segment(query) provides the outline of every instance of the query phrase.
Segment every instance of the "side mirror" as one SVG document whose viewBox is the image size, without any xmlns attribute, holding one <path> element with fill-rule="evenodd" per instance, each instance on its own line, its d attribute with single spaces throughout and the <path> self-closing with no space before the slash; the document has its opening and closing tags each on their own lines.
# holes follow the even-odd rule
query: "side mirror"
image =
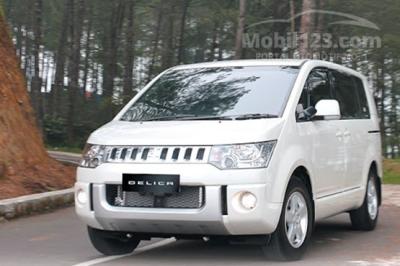
<svg viewBox="0 0 400 266">
<path fill-rule="evenodd" d="M 328 100 L 319 100 L 315 106 L 316 111 L 317 109 L 316 117 L 321 119 L 324 120 L 337 120 L 341 118 L 340 109 L 340 108 L 339 104 L 337 100 L 330 99 Z"/>
<path fill-rule="evenodd" d="M 302 104 L 299 104 L 297 107 L 296 111 L 297 115 L 297 119 L 299 120 L 306 121 L 311 121 L 317 112 L 317 111 L 314 106 L 310 106 L 304 110 Z"/>
</svg>

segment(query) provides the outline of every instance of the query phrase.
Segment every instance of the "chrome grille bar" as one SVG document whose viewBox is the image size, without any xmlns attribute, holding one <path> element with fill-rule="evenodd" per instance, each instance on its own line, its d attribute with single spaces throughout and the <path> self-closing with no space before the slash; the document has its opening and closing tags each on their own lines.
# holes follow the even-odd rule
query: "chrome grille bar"
<svg viewBox="0 0 400 266">
<path fill-rule="evenodd" d="M 211 148 L 210 146 L 110 146 L 106 148 L 105 157 L 105 162 L 114 163 L 207 163 L 208 158 Z"/>
</svg>

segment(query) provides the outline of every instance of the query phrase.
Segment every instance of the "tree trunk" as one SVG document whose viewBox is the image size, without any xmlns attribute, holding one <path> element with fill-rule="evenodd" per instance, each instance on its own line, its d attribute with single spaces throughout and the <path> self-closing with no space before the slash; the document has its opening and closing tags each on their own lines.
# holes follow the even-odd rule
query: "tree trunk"
<svg viewBox="0 0 400 266">
<path fill-rule="evenodd" d="M 386 96 L 385 89 L 385 60 L 383 55 L 381 55 L 379 59 L 378 65 L 377 68 L 377 87 L 380 92 L 380 104 L 379 102 L 380 109 L 379 107 L 380 122 L 382 142 L 382 148 L 383 156 L 387 156 L 386 137 L 386 130 L 385 115 L 386 117 L 385 110 L 385 100 Z"/>
<path fill-rule="evenodd" d="M 397 113 L 396 88 L 397 84 L 396 81 L 396 77 L 392 76 L 391 96 L 391 158 L 393 158 L 397 157 L 396 150 L 398 146 L 397 134 L 396 130 L 397 118 Z"/>
<path fill-rule="evenodd" d="M 307 38 L 310 32 L 311 33 L 314 28 L 314 15 L 308 12 L 312 10 L 315 8 L 315 0 L 303 0 L 302 11 L 303 15 L 301 16 L 300 31 L 299 49 L 299 53 L 302 58 L 309 57 L 310 51 L 309 47 L 308 38 Z"/>
<path fill-rule="evenodd" d="M 294 0 L 290 0 L 289 2 L 290 10 L 290 18 L 291 16 L 290 29 L 291 33 L 294 33 L 296 31 L 295 26 L 296 26 L 295 23 L 295 18 L 294 20 L 295 12 L 295 4 Z"/>
<path fill-rule="evenodd" d="M 68 46 L 68 33 L 70 14 L 71 14 L 72 2 L 69 0 L 65 0 L 63 15 L 60 34 L 58 38 L 58 43 L 56 55 L 55 60 L 56 65 L 54 82 L 50 95 L 50 114 L 55 117 L 60 115 L 61 111 L 61 93 L 64 87 L 65 68 L 66 62 L 67 53 L 66 49 Z"/>
<path fill-rule="evenodd" d="M 34 63 L 34 68 L 32 80 L 31 87 L 32 102 L 35 110 L 40 127 L 41 127 L 43 119 L 43 109 L 41 93 L 42 83 L 42 79 L 40 73 L 40 57 L 41 49 L 40 49 L 42 41 L 42 13 L 43 5 L 42 0 L 35 0 L 34 5 L 33 33 L 34 35 L 33 51 Z"/>
<path fill-rule="evenodd" d="M 186 20 L 189 6 L 190 4 L 190 0 L 182 0 L 182 14 L 180 22 L 180 31 L 178 48 L 178 52 L 177 63 L 180 64 L 184 63 L 185 61 L 184 41 L 186 24 Z"/>
<path fill-rule="evenodd" d="M 92 80 L 91 87 L 93 91 L 93 96 L 97 96 L 96 95 L 98 91 L 99 77 L 100 70 L 99 69 L 99 65 L 96 63 L 93 64 L 92 73 Z"/>
<path fill-rule="evenodd" d="M 246 4 L 246 0 L 240 0 L 239 14 L 238 21 L 237 31 L 236 35 L 235 50 L 235 59 L 241 59 L 243 54 L 243 48 L 242 46 L 245 23 Z"/>
<path fill-rule="evenodd" d="M 273 41 L 274 45 L 273 45 L 271 50 L 274 58 L 282 58 L 283 48 L 285 44 L 280 42 L 279 38 L 275 39 L 276 38 L 275 33 L 279 35 L 280 36 L 285 36 L 287 33 L 287 25 L 283 23 L 273 23 L 272 25 Z M 291 8 L 290 7 L 287 2 L 283 1 L 274 1 L 271 7 L 273 13 L 275 17 L 279 18 L 287 16 L 287 10 Z M 275 44 L 280 44 L 278 45 Z"/>
<path fill-rule="evenodd" d="M 324 28 L 324 14 L 322 13 L 318 13 L 318 15 L 316 19 L 316 22 L 315 31 L 319 33 L 323 33 L 322 32 Z M 323 10 L 325 5 L 324 0 L 318 0 L 318 10 Z"/>
<path fill-rule="evenodd" d="M 162 48 L 161 65 L 162 70 L 164 70 L 172 66 L 173 66 L 174 62 L 173 63 L 174 55 L 174 13 L 175 7 L 173 3 L 170 3 L 170 5 L 167 10 L 167 19 L 165 23 L 166 28 L 163 32 Z"/>
<path fill-rule="evenodd" d="M 49 158 L 45 149 L 35 122 L 34 113 L 30 103 L 26 88 L 26 84 L 22 73 L 19 66 L 19 61 L 15 54 L 15 50 L 8 32 L 6 23 L 0 12 L 0 122 L 0 199 L 53 189 L 57 189 L 69 187 L 73 184 L 73 169 L 67 168 Z"/>
<path fill-rule="evenodd" d="M 105 43 L 105 55 L 103 75 L 103 94 L 107 99 L 111 100 L 114 90 L 114 81 L 117 74 L 118 47 L 120 42 L 120 36 L 122 25 L 125 6 L 123 0 L 119 0 L 117 1 L 112 1 L 112 13 L 110 23 L 109 34 L 106 38 Z"/>
<path fill-rule="evenodd" d="M 164 10 L 163 9 L 164 1 L 161 1 L 161 2 L 157 9 L 157 19 L 154 31 L 154 37 L 152 41 L 152 45 L 150 57 L 151 59 L 148 69 L 147 82 L 151 81 L 153 77 L 155 64 L 158 51 L 159 42 L 162 23 Z"/>
<path fill-rule="evenodd" d="M 215 22 L 214 25 L 212 32 L 212 37 L 210 51 L 208 58 L 208 61 L 213 61 L 215 60 L 215 56 L 216 50 L 218 46 L 217 37 L 218 39 L 219 26 L 217 22 Z"/>
<path fill-rule="evenodd" d="M 222 61 L 223 60 L 224 46 L 223 44 L 224 32 L 223 26 L 221 26 L 219 27 L 218 36 L 218 61 Z"/>
<path fill-rule="evenodd" d="M 123 104 L 127 103 L 133 95 L 133 79 L 134 57 L 134 12 L 135 0 L 130 0 L 128 3 L 128 10 L 126 32 L 126 36 L 125 59 L 124 70 L 123 91 Z"/>
<path fill-rule="evenodd" d="M 18 19 L 17 28 L 16 41 L 16 45 L 17 55 L 18 55 L 21 61 L 22 57 L 22 24 Z"/>
<path fill-rule="evenodd" d="M 31 28 L 31 23 L 32 25 L 30 14 L 28 14 L 26 19 L 27 23 L 25 25 L 24 40 L 25 46 L 23 68 L 25 76 L 31 76 L 31 62 L 30 62 L 32 50 L 32 40 L 29 33 L 32 29 Z M 28 5 L 31 5 L 30 1 Z"/>
<path fill-rule="evenodd" d="M 76 113 L 76 102 L 77 98 L 76 96 L 79 89 L 80 58 L 81 47 L 82 27 L 83 21 L 82 21 L 84 10 L 85 0 L 68 0 L 71 1 L 76 1 L 72 3 L 72 9 L 70 29 L 70 33 L 72 41 L 70 46 L 70 50 L 68 72 L 68 94 L 69 98 L 68 103 L 67 126 L 68 142 L 69 145 L 74 145 L 75 133 L 74 122 L 76 119 L 75 115 Z"/>
<path fill-rule="evenodd" d="M 87 11 L 88 17 L 87 21 L 85 47 L 85 54 L 84 65 L 83 74 L 84 72 L 83 81 L 82 95 L 85 100 L 88 78 L 89 74 L 91 51 L 92 46 L 91 45 L 92 39 L 91 34 L 92 36 L 92 27 L 93 21 L 92 6 L 89 1 L 88 3 L 87 1 Z"/>
<path fill-rule="evenodd" d="M 290 22 L 290 31 L 293 37 L 295 36 L 296 28 L 296 22 L 294 18 L 296 13 L 296 9 L 295 2 L 294 0 L 290 0 L 289 2 L 290 14 L 291 21 Z M 289 57 L 292 58 L 293 58 L 293 54 L 295 50 L 295 47 L 290 47 L 289 52 Z"/>
<path fill-rule="evenodd" d="M 322 36 L 324 29 L 324 14 L 322 13 L 318 13 L 316 20 L 315 32 L 319 34 L 320 34 L 320 42 L 318 45 L 319 54 L 319 58 L 322 58 L 323 54 L 323 40 Z M 318 0 L 318 10 L 323 10 L 325 5 L 324 0 Z"/>
</svg>

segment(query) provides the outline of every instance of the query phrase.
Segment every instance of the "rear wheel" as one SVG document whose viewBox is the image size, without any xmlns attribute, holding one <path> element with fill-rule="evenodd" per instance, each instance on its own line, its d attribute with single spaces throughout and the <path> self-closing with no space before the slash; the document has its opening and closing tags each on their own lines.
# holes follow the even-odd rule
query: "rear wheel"
<svg viewBox="0 0 400 266">
<path fill-rule="evenodd" d="M 101 230 L 90 227 L 88 227 L 88 232 L 92 245 L 101 253 L 105 255 L 118 255 L 127 254 L 133 252 L 140 242 L 140 239 L 135 238 L 133 235 L 127 233 Z"/>
<path fill-rule="evenodd" d="M 378 183 L 377 176 L 374 171 L 370 170 L 366 192 L 362 206 L 359 208 L 350 212 L 350 216 L 353 228 L 357 230 L 373 230 L 376 226 L 379 214 L 379 206 Z"/>
<path fill-rule="evenodd" d="M 269 258 L 280 260 L 297 260 L 301 258 L 305 252 L 310 240 L 313 223 L 313 211 L 310 193 L 308 192 L 307 188 L 300 178 L 294 176 L 288 186 L 282 210 L 279 223 L 275 232 L 273 233 L 269 244 L 263 248 L 265 255 Z"/>
</svg>

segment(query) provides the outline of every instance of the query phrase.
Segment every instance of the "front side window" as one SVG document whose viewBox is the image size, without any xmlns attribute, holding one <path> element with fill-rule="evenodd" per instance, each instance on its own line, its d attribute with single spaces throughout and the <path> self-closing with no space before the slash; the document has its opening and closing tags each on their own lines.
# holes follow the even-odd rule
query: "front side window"
<svg viewBox="0 0 400 266">
<path fill-rule="evenodd" d="M 314 70 L 310 75 L 307 81 L 307 88 L 310 94 L 310 100 L 309 105 L 311 106 L 315 106 L 318 102 L 318 101 L 326 99 L 332 99 L 332 95 L 329 82 L 327 71 L 323 70 Z"/>
<path fill-rule="evenodd" d="M 306 83 L 301 95 L 298 108 L 298 113 L 307 108 L 311 106 L 315 106 L 318 101 L 325 99 L 333 99 L 333 96 L 330 85 L 327 71 L 323 69 L 314 69 L 309 75 L 307 79 Z"/>
<path fill-rule="evenodd" d="M 302 93 L 297 110 L 297 114 L 301 113 L 301 111 L 310 106 L 315 106 L 318 101 L 325 99 L 334 99 L 338 101 L 340 107 L 341 119 L 366 119 L 370 118 L 369 108 L 362 80 L 357 77 L 342 73 L 338 71 L 322 69 L 314 69 L 309 75 Z"/>
<path fill-rule="evenodd" d="M 253 115 L 262 114 L 274 117 L 281 116 L 299 71 L 298 67 L 278 66 L 251 66 L 249 67 L 220 67 L 171 70 L 160 77 L 123 115 L 121 120 L 128 121 L 137 121 L 156 120 L 160 118 L 167 120 L 173 120 L 179 117 L 194 118 L 231 117 L 245 115 Z"/>
</svg>

